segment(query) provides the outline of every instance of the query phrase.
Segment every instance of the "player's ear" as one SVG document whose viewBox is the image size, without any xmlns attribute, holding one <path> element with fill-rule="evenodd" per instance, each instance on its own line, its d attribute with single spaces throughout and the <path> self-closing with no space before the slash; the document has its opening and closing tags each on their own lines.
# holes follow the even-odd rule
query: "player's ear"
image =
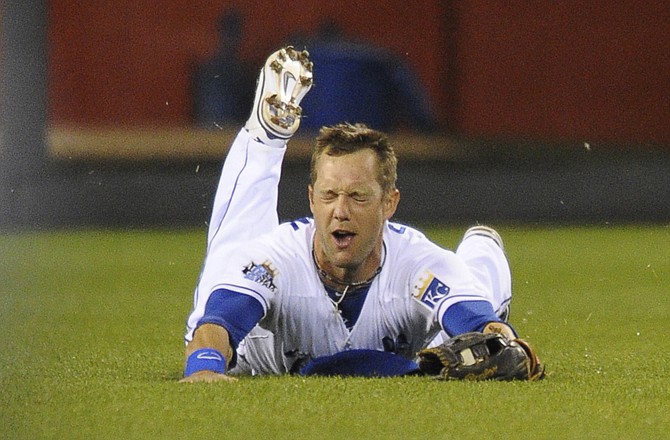
<svg viewBox="0 0 670 440">
<path fill-rule="evenodd" d="M 314 213 L 313 204 L 314 206 L 313 199 L 313 188 L 311 184 L 309 185 L 308 186 L 308 195 L 310 210 L 312 213 L 313 214 Z"/>
<path fill-rule="evenodd" d="M 394 215 L 400 200 L 400 193 L 398 189 L 393 189 L 386 197 L 384 209 L 385 218 L 388 220 Z"/>
</svg>

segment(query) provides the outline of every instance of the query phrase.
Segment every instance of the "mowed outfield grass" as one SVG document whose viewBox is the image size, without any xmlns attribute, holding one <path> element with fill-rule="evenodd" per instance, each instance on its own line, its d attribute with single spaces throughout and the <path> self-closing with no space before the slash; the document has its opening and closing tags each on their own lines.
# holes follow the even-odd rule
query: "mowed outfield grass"
<svg viewBox="0 0 670 440">
<path fill-rule="evenodd" d="M 306 439 L 569 438 L 667 438 L 670 428 L 670 226 L 659 225 L 614 227 L 500 227 L 513 269 L 515 294 L 511 319 L 522 336 L 536 347 L 550 374 L 539 383 L 444 383 L 425 378 L 363 379 L 277 377 L 247 378 L 231 384 L 181 384 L 184 319 L 189 311 L 204 250 L 205 230 L 171 231 L 91 231 L 6 233 L 0 235 L 0 430 L 1 439 L 194 439 L 217 438 L 244 439 Z M 447 247 L 455 247 L 464 228 L 427 228 L 427 234 Z"/>
</svg>

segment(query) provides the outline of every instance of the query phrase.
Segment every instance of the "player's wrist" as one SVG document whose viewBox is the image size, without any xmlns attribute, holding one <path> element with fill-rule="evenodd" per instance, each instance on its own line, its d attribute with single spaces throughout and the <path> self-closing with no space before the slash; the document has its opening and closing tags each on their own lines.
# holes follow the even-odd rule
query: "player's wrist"
<svg viewBox="0 0 670 440">
<path fill-rule="evenodd" d="M 226 372 L 227 361 L 225 357 L 220 351 L 213 348 L 202 348 L 195 351 L 188 356 L 185 367 L 184 377 L 187 377 L 195 373 L 202 371 L 211 371 L 222 374 Z"/>
</svg>

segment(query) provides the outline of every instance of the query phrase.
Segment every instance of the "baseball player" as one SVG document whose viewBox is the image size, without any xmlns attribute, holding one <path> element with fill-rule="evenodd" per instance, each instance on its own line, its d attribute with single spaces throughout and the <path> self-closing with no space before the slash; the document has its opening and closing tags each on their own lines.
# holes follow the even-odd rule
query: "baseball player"
<svg viewBox="0 0 670 440">
<path fill-rule="evenodd" d="M 272 54 L 261 70 L 252 115 L 233 143 L 225 160 L 214 203 L 204 264 L 194 295 L 194 305 L 187 321 L 184 382 L 235 380 L 235 374 L 270 374 L 299 373 L 324 363 L 336 373 L 341 366 L 359 373 L 407 372 L 419 350 L 465 332 L 500 333 L 515 339 L 514 329 L 506 322 L 511 296 L 511 275 L 501 239 L 494 230 L 480 225 L 469 229 L 455 252 L 439 247 L 414 228 L 390 221 L 401 198 L 396 184 L 396 157 L 384 134 L 360 124 L 341 124 L 320 130 L 311 161 L 311 182 L 308 187 L 311 216 L 279 225 L 276 208 L 281 166 L 287 142 L 298 128 L 302 110 L 298 104 L 312 86 L 312 65 L 306 52 L 287 47 Z M 409 362 L 395 371 L 397 359 Z"/>
</svg>

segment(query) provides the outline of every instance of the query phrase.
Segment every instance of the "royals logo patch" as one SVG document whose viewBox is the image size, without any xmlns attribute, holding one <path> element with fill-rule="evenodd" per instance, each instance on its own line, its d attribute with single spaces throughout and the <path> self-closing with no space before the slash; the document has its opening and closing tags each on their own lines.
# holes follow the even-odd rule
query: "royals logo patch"
<svg viewBox="0 0 670 440">
<path fill-rule="evenodd" d="M 414 286 L 413 297 L 428 307 L 432 309 L 434 308 L 436 304 L 449 294 L 451 288 L 437 278 L 431 273 L 431 272 L 427 271 L 423 276 L 419 278 L 418 283 Z"/>
<path fill-rule="evenodd" d="M 273 292 L 276 292 L 276 287 L 274 283 L 275 271 L 271 268 L 270 263 L 267 262 L 260 265 L 252 262 L 242 269 L 244 277 L 261 285 Z"/>
</svg>

